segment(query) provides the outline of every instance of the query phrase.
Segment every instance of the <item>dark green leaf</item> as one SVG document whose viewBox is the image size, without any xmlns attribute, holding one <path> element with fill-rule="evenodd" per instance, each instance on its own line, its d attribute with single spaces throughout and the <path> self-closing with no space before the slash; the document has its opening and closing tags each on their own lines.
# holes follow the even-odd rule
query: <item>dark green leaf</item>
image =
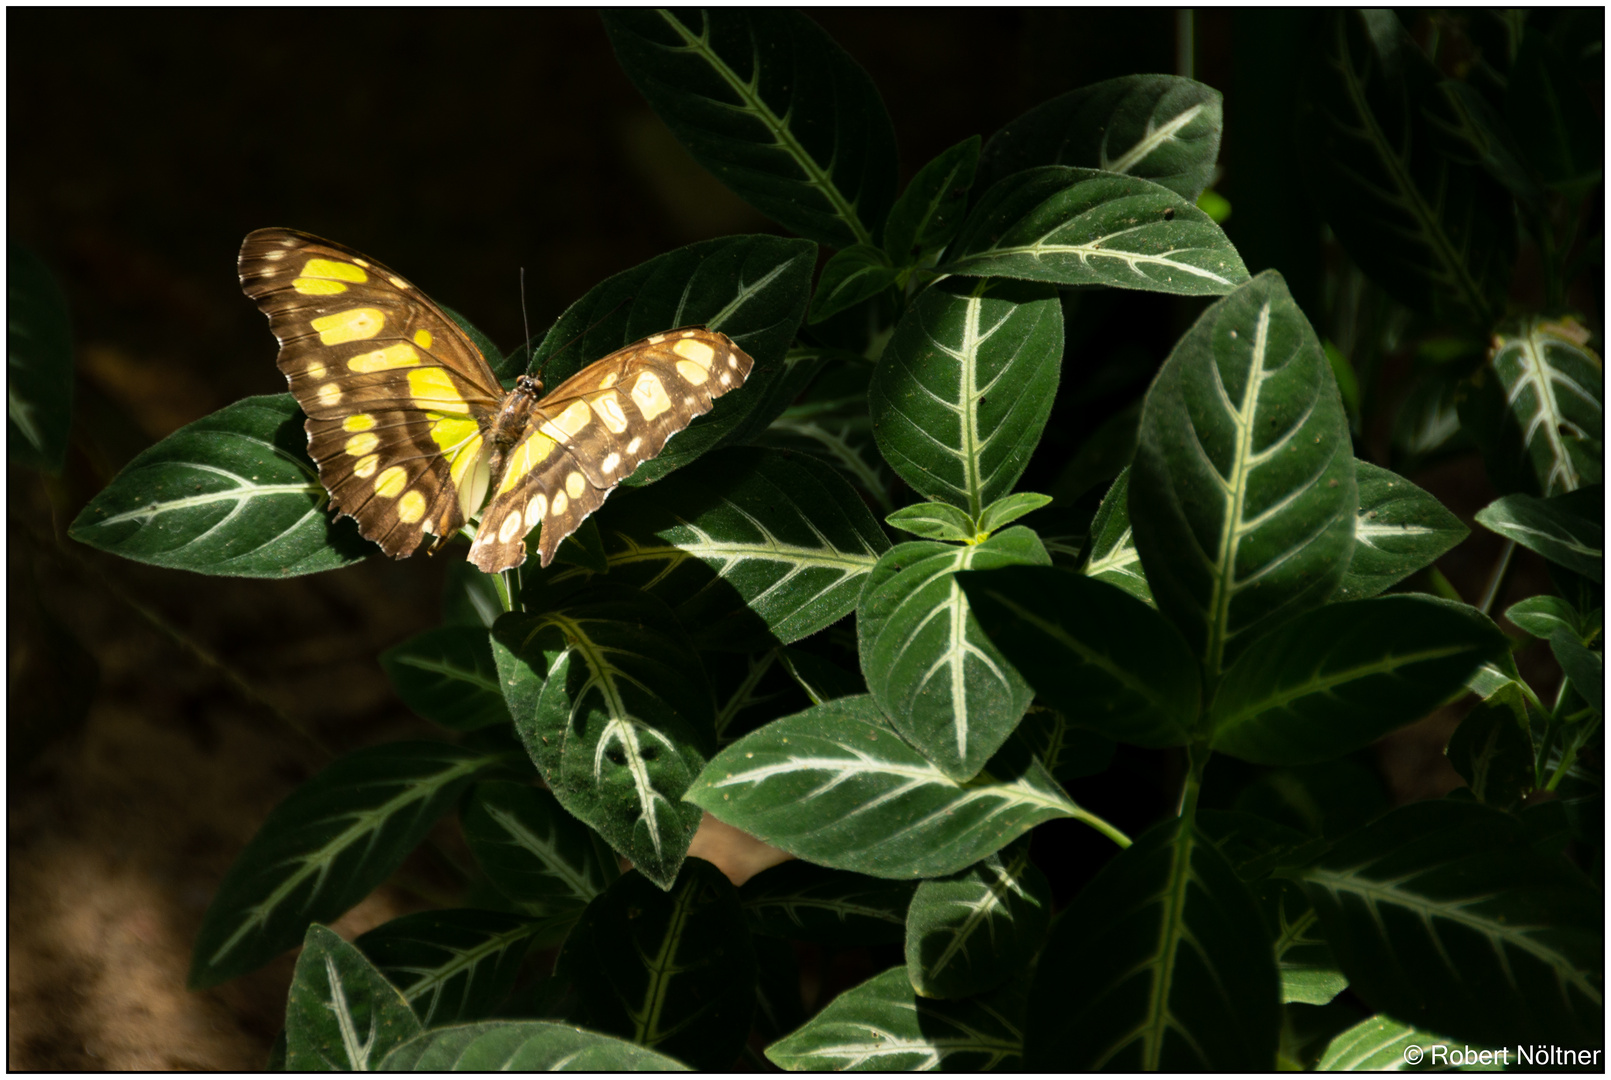
<svg viewBox="0 0 1611 1080">
<path fill-rule="evenodd" d="M 327 494 L 307 453 L 303 414 L 289 393 L 247 398 L 183 427 L 136 457 L 81 512 L 68 531 L 77 541 L 139 562 L 207 574 L 248 577 L 286 577 L 332 569 L 355 562 L 378 549 L 360 538 L 350 519 L 333 524 L 325 510 Z"/>
<path fill-rule="evenodd" d="M 1589 332 L 1574 320 L 1530 317 L 1503 326 L 1495 331 L 1488 361 L 1504 392 L 1507 412 L 1500 435 L 1506 452 L 1526 459 L 1537 486 L 1533 489 L 1549 497 L 1603 481 L 1604 381 L 1601 358 L 1588 346 Z"/>
<path fill-rule="evenodd" d="M 1534 788 L 1536 780 L 1534 754 L 1525 704 L 1516 692 L 1488 701 L 1479 702 L 1461 722 L 1449 741 L 1445 751 L 1450 763 L 1462 777 L 1477 801 L 1506 810 L 1518 808 L 1523 797 Z"/>
<path fill-rule="evenodd" d="M 683 623 L 697 631 L 699 647 L 749 650 L 766 641 L 789 643 L 805 637 L 840 619 L 853 608 L 865 577 L 890 543 L 859 497 L 831 468 L 807 456 L 752 448 L 730 448 L 669 480 L 640 491 L 623 492 L 614 498 L 604 534 L 610 581 L 639 586 L 671 605 Z M 556 585 L 581 580 L 585 572 L 569 568 L 553 576 Z"/>
<path fill-rule="evenodd" d="M 1048 565 L 1050 560 L 1035 534 L 1025 527 L 1012 527 L 978 544 L 956 546 L 920 540 L 896 546 L 881 559 L 868 579 L 857 607 L 857 628 L 861 665 L 871 695 L 896 728 L 914 746 L 955 780 L 970 779 L 1004 743 L 1028 706 L 1034 693 L 980 629 L 957 580 L 956 572 L 1019 565 Z"/>
<path fill-rule="evenodd" d="M 1506 113 L 1527 160 L 1549 184 L 1579 198 L 1603 180 L 1603 118 L 1595 109 L 1594 101 L 1574 79 L 1564 58 L 1540 29 L 1528 27 L 1511 70 L 1505 98 Z"/>
<path fill-rule="evenodd" d="M 1014 739 L 1037 757 L 1058 783 L 1066 787 L 1074 780 L 1106 771 L 1114 756 L 1116 747 L 1113 741 L 1090 730 L 1074 726 L 1060 711 L 1033 704 L 1014 732 Z"/>
<path fill-rule="evenodd" d="M 535 915 L 555 915 L 579 910 L 620 874 L 616 858 L 582 822 L 566 813 L 552 793 L 532 786 L 492 780 L 473 787 L 461 815 L 462 829 L 473 855 L 492 883 L 512 902 Z"/>
<path fill-rule="evenodd" d="M 1603 525 L 1581 515 L 1582 501 L 1564 495 L 1544 500 L 1523 494 L 1513 494 L 1499 499 L 1476 513 L 1476 520 L 1489 529 L 1541 555 L 1550 561 L 1598 582 L 1604 581 Z M 1602 497 L 1600 489 L 1582 489 L 1595 501 Z"/>
<path fill-rule="evenodd" d="M 598 832 L 618 852 L 664 888 L 670 888 L 700 819 L 698 810 L 680 801 L 714 745 L 713 702 L 700 660 L 672 612 L 652 596 L 618 586 L 597 586 L 540 615 L 511 614 L 500 618 L 494 629 L 494 653 L 516 728 L 549 787 L 567 811 Z"/>
<path fill-rule="evenodd" d="M 894 509 L 893 495 L 894 475 L 876 447 L 868 409 L 867 386 L 874 370 L 870 364 L 845 362 L 828 369 L 803 398 L 792 405 L 762 434 L 761 441 L 767 445 L 802 451 L 818 456 L 836 467 L 855 487 L 874 501 L 886 513 Z"/>
<path fill-rule="evenodd" d="M 1507 650 L 1506 638 L 1491 621 L 1469 606 L 1417 594 L 1403 594 L 1332 604 L 1298 617 L 1252 644 L 1225 674 L 1209 710 L 1212 748 L 1255 763 L 1291 765 L 1320 761 L 1358 749 L 1395 728 L 1420 718 L 1462 687 L 1477 667 Z"/>
<path fill-rule="evenodd" d="M 462 626 L 444 626 L 421 634 L 381 654 L 380 661 L 400 698 L 417 714 L 450 729 L 468 731 L 496 724 L 507 724 L 511 718 L 499 687 L 487 630 Z"/>
<path fill-rule="evenodd" d="M 1362 599 L 1374 596 L 1436 560 L 1463 540 L 1470 531 L 1433 496 L 1390 471 L 1358 459 L 1355 463 L 1359 502 L 1354 533 L 1355 543 L 1348 569 L 1334 596 L 1334 600 Z"/>
<path fill-rule="evenodd" d="M 1332 1038 L 1315 1067 L 1315 1071 L 1403 1071 L 1409 1061 L 1405 1053 L 1413 1048 L 1430 1058 L 1432 1048 L 1446 1041 L 1443 1037 L 1382 1015 L 1367 1018 Z"/>
<path fill-rule="evenodd" d="M 545 380 L 554 386 L 586 364 L 652 333 L 698 324 L 725 333 L 756 362 L 742 389 L 718 398 L 711 413 L 696 420 L 656 457 L 644 463 L 622 484 L 636 487 L 651 483 L 718 446 L 747 441 L 780 414 L 800 387 L 792 385 L 786 355 L 805 311 L 816 252 L 815 244 L 795 239 L 759 235 L 727 237 L 695 244 L 664 254 L 603 281 L 567 309 L 544 338 L 533 362 L 546 365 Z"/>
<path fill-rule="evenodd" d="M 71 327 L 66 302 L 49 269 L 31 250 L 12 242 L 8 246 L 7 286 L 8 316 L 8 461 L 57 473 L 65 461 L 74 394 Z"/>
<path fill-rule="evenodd" d="M 1455 160 L 1469 160 L 1480 166 L 1531 212 L 1542 209 L 1544 194 L 1533 173 L 1523 164 L 1520 146 L 1502 116 L 1476 86 L 1458 79 L 1446 78 L 1437 83 L 1439 95 L 1426 103 L 1426 119 L 1434 127 L 1442 130 L 1448 137 L 1442 141 L 1442 149 Z M 1454 148 L 1462 146 L 1469 148 L 1469 154 L 1460 154 Z"/>
<path fill-rule="evenodd" d="M 1438 74 L 1391 11 L 1337 12 L 1325 20 L 1299 92 L 1298 138 L 1318 203 L 1340 241 L 1363 270 L 1398 301 L 1426 312 L 1452 305 L 1485 327 L 1499 308 L 1508 279 L 1514 232 L 1513 215 L 1505 189 L 1479 167 L 1458 159 L 1471 156 L 1467 146 L 1451 157 L 1448 136 L 1433 125 L 1448 106 L 1438 88 Z"/>
<path fill-rule="evenodd" d="M 754 876 L 740 888 L 739 894 L 750 930 L 754 933 L 841 947 L 899 943 L 904 939 L 906 914 L 916 885 L 909 881 L 894 881 L 824 867 L 792 859 Z"/>
<path fill-rule="evenodd" d="M 478 775 L 497 766 L 501 758 L 437 743 L 401 742 L 367 748 L 342 757 L 292 792 L 270 815 L 224 877 L 196 936 L 189 982 L 196 989 L 212 986 L 254 969 L 301 940 L 310 922 L 331 920 L 348 910 L 391 874 Z"/>
<path fill-rule="evenodd" d="M 1068 165 L 1136 176 L 1159 184 L 1194 202 L 1210 182 L 1218 157 L 1223 119 L 1221 93 L 1199 82 L 1168 75 L 1133 75 L 1088 85 L 1047 101 L 1007 124 L 988 141 L 980 165 L 979 187 L 987 187 L 1010 174 L 1043 165 Z"/>
<path fill-rule="evenodd" d="M 892 208 L 885 228 L 884 248 L 898 266 L 916 265 L 948 245 L 960 227 L 980 155 L 980 138 L 975 134 L 943 152 L 919 170 Z"/>
<path fill-rule="evenodd" d="M 1026 754 L 1003 751 L 977 778 L 964 784 L 952 780 L 899 738 L 868 696 L 840 698 L 770 724 L 719 752 L 686 797 L 723 821 L 802 858 L 833 867 L 892 878 L 932 877 L 957 872 L 1004 846 L 1036 824 L 1062 816 L 1093 820 L 1064 794 L 1039 762 Z"/>
<path fill-rule="evenodd" d="M 734 1063 L 748 1034 L 754 1007 L 755 958 L 735 889 L 712 865 L 696 858 L 688 860 L 668 893 L 635 872 L 626 874 L 590 904 L 564 947 L 555 969 L 569 976 L 577 985 L 586 1025 L 706 1069 L 725 1069 Z"/>
<path fill-rule="evenodd" d="M 488 1018 L 513 987 L 523 959 L 541 923 L 501 912 L 458 909 L 421 912 L 394 919 L 360 936 L 354 944 L 406 998 L 425 1028 Z"/>
<path fill-rule="evenodd" d="M 1154 602 L 1142 568 L 1139 554 L 1136 548 L 1128 510 L 1128 495 L 1130 467 L 1126 466 L 1116 477 L 1102 501 L 1091 526 L 1091 541 L 1082 572 L 1093 579 L 1111 584 L 1151 606 Z"/>
<path fill-rule="evenodd" d="M 919 997 L 908 980 L 904 966 L 888 970 L 837 996 L 803 1027 L 765 1049 L 768 1060 L 789 1071 L 1010 1071 L 1022 1068 L 1023 1024 L 1023 988 L 1014 984 L 988 995 L 963 1001 L 932 1000 Z"/>
<path fill-rule="evenodd" d="M 504 610 L 499 594 L 495 576 L 483 573 L 467 560 L 450 559 L 446 567 L 442 608 L 444 625 L 490 628 L 497 617 Z"/>
<path fill-rule="evenodd" d="M 388 1071 L 442 1072 L 448 1071 L 491 1072 L 570 1071 L 605 1073 L 621 1071 L 678 1071 L 688 1069 L 681 1061 L 614 1037 L 563 1024 L 537 1021 L 495 1021 L 447 1027 L 427 1032 L 392 1051 L 381 1067 Z"/>
<path fill-rule="evenodd" d="M 286 1070 L 299 1072 L 320 1071 L 358 1072 L 377 1069 L 390 1050 L 420 1034 L 421 1026 L 402 994 L 353 946 L 317 922 L 307 928 L 304 947 L 296 966 L 286 1005 Z"/>
<path fill-rule="evenodd" d="M 871 244 L 856 244 L 835 254 L 824 267 L 812 300 L 808 322 L 818 323 L 877 295 L 895 283 L 898 273 L 882 249 Z"/>
<path fill-rule="evenodd" d="M 1320 914 L 1326 935 L 1354 989 L 1372 1008 L 1463 1040 L 1493 1045 L 1543 1042 L 1571 1046 L 1598 1044 L 1602 1030 L 1603 898 L 1563 860 L 1535 852 L 1515 818 L 1471 801 L 1445 799 L 1401 806 L 1341 843 L 1301 876 L 1304 887 Z"/>
<path fill-rule="evenodd" d="M 1236 250 L 1219 226 L 1189 200 L 1152 181 L 1094 170 L 1048 165 L 1013 174 L 990 187 L 966 220 L 940 271 L 965 276 L 1014 278 L 1065 285 L 1100 285 L 1186 295 L 1221 295 L 1248 279 L 1248 273 Z"/>
<path fill-rule="evenodd" d="M 1025 1058 L 1027 1068 L 1054 1071 L 1116 1070 L 1263 1071 L 1274 1066 L 1280 1022 L 1278 977 L 1269 939 L 1254 900 L 1210 839 L 1187 822 L 1174 818 L 1161 823 L 1108 863 L 1059 918 L 1038 963 L 1031 990 Z"/>
<path fill-rule="evenodd" d="M 1155 611 L 1118 588 L 1060 567 L 1010 567 L 959 575 L 957 581 L 967 595 L 981 626 L 1010 662 L 1030 682 L 1041 699 L 1075 723 L 1122 742 L 1155 747 L 1181 745 L 1190 740 L 1201 702 L 1201 679 L 1196 662 L 1175 629 Z"/>
<path fill-rule="evenodd" d="M 1051 889 L 1042 872 L 1030 862 L 1027 837 L 957 874 L 919 883 L 907 915 L 906 951 L 908 979 L 921 996 L 929 998 L 965 998 L 991 990 L 1027 968 L 1040 947 L 1051 918 Z"/>
<path fill-rule="evenodd" d="M 1573 688 L 1597 715 L 1603 715 L 1604 693 L 1603 661 L 1600 654 L 1587 648 L 1573 636 L 1563 631 L 1558 631 L 1550 640 L 1551 649 L 1565 674 L 1571 680 Z"/>
<path fill-rule="evenodd" d="M 1582 634 L 1581 621 L 1577 611 L 1563 598 L 1547 594 L 1543 594 L 1527 598 L 1511 606 L 1504 614 L 1515 625 L 1533 637 L 1548 640 L 1558 631 L 1565 631 L 1580 638 Z"/>
<path fill-rule="evenodd" d="M 752 205 L 801 235 L 838 248 L 876 242 L 893 197 L 896 175 L 896 146 L 892 123 L 879 93 L 866 73 L 810 19 L 794 10 L 724 9 L 682 13 L 644 9 L 608 11 L 603 17 L 618 59 L 630 79 L 696 160 Z"/>
<path fill-rule="evenodd" d="M 1269 270 L 1209 308 L 1178 343 L 1147 394 L 1129 486 L 1128 512 L 1147 580 L 1159 608 L 1181 632 L 1212 678 L 1270 626 L 1325 601 L 1342 578 L 1351 553 L 1358 500 L 1350 435 L 1336 386 L 1318 339 L 1279 275 Z"/>
<path fill-rule="evenodd" d="M 976 518 L 988 504 L 1009 493 L 1024 470 L 1050 414 L 1057 385 L 1063 342 L 1061 307 L 1054 293 L 1044 287 L 1024 286 L 967 289 L 960 283 L 948 283 L 926 290 L 900 320 L 876 367 L 867 397 L 876 439 L 884 458 L 919 494 L 955 504 Z"/>
</svg>

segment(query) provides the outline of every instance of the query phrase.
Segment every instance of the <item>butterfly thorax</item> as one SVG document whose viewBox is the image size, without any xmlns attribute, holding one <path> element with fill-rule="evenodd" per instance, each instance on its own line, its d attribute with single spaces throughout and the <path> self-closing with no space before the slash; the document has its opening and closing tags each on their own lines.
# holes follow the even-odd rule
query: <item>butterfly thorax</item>
<svg viewBox="0 0 1611 1080">
<path fill-rule="evenodd" d="M 495 484 L 502 477 L 508 452 L 527 430 L 533 408 L 542 396 L 543 384 L 539 378 L 523 374 L 517 380 L 515 386 L 505 398 L 485 434 L 489 475 Z"/>
</svg>

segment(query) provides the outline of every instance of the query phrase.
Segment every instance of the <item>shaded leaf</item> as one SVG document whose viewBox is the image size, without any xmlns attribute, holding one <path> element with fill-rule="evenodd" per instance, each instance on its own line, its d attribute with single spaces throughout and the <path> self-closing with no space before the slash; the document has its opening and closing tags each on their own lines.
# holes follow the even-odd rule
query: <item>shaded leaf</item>
<svg viewBox="0 0 1611 1080">
<path fill-rule="evenodd" d="M 457 909 L 421 912 L 396 918 L 360 936 L 354 944 L 407 999 L 425 1028 L 488 1017 L 513 988 L 522 960 L 542 926 L 539 922 L 500 912 Z"/>
<path fill-rule="evenodd" d="M 494 1021 L 440 1028 L 425 1033 L 394 1050 L 381 1066 L 388 1071 L 441 1072 L 575 1071 L 584 1072 L 645 1071 L 682 1071 L 689 1068 L 678 1060 L 623 1040 L 577 1027 L 541 1021 Z"/>
<path fill-rule="evenodd" d="M 820 322 L 875 296 L 895 283 L 898 275 L 883 249 L 869 244 L 857 244 L 834 254 L 824 267 L 812 300 L 808 321 L 812 323 Z"/>
<path fill-rule="evenodd" d="M 7 455 L 10 463 L 59 472 L 65 461 L 74 394 L 71 326 L 65 298 L 47 266 L 29 249 L 13 242 L 8 244 L 7 283 L 8 332 L 7 394 L 8 398 Z"/>
<path fill-rule="evenodd" d="M 688 860 L 669 892 L 635 873 L 625 874 L 592 902 L 566 942 L 555 968 L 576 982 L 586 1025 L 709 1070 L 732 1066 L 747 1037 L 754 1008 L 755 958 L 734 887 L 711 865 L 697 858 Z"/>
<path fill-rule="evenodd" d="M 1531 26 L 1525 32 L 1509 76 L 1505 99 L 1506 112 L 1527 160 L 1549 184 L 1579 198 L 1603 179 L 1603 120 L 1595 110 L 1593 100 L 1574 79 L 1564 58 L 1540 29 Z"/>
<path fill-rule="evenodd" d="M 1217 690 L 1209 714 L 1212 748 L 1255 763 L 1293 765 L 1326 760 L 1364 746 L 1390 730 L 1420 718 L 1462 687 L 1479 665 L 1507 651 L 1507 640 L 1492 622 L 1469 606 L 1417 594 L 1404 594 L 1331 604 L 1301 616 L 1252 644 L 1226 673 Z"/>
<path fill-rule="evenodd" d="M 894 881 L 820 866 L 798 860 L 790 860 L 766 870 L 747 881 L 738 891 L 751 932 L 839 947 L 900 943 L 904 938 L 906 916 L 916 885 L 909 881 Z"/>
<path fill-rule="evenodd" d="M 399 697 L 417 714 L 450 729 L 466 731 L 511 721 L 500 689 L 487 630 L 461 626 L 444 626 L 425 632 L 381 654 L 380 661 Z"/>
<path fill-rule="evenodd" d="M 1504 325 L 1495 332 L 1488 361 L 1504 392 L 1508 414 L 1502 432 L 1505 450 L 1528 460 L 1538 491 L 1549 497 L 1603 481 L 1604 380 L 1602 360 L 1588 345 L 1589 332 L 1574 320 L 1531 317 Z"/>
<path fill-rule="evenodd" d="M 988 187 L 1008 175 L 1041 165 L 1068 165 L 1136 176 L 1158 183 L 1188 200 L 1196 200 L 1211 180 L 1218 156 L 1223 120 L 1221 93 L 1191 79 L 1162 75 L 1132 75 L 1080 87 L 1045 102 L 1004 126 L 987 143 L 980 164 L 979 186 Z"/>
<path fill-rule="evenodd" d="M 1518 808 L 1523 798 L 1535 785 L 1534 750 L 1528 728 L 1526 707 L 1519 694 L 1512 693 L 1490 701 L 1479 702 L 1465 717 L 1450 739 L 1445 751 L 1450 763 L 1467 783 L 1469 789 L 1479 802 L 1502 809 Z"/>
<path fill-rule="evenodd" d="M 482 870 L 505 897 L 533 915 L 551 915 L 578 911 L 620 874 L 616 858 L 582 822 L 566 813 L 552 793 L 532 786 L 504 781 L 488 781 L 472 787 L 460 816 L 465 839 Z"/>
<path fill-rule="evenodd" d="M 976 134 L 946 150 L 920 168 L 892 208 L 885 228 L 884 248 L 898 265 L 915 265 L 949 244 L 960 227 L 980 154 L 980 139 Z"/>
<path fill-rule="evenodd" d="M 726 9 L 681 13 L 643 9 L 606 11 L 603 21 L 623 70 L 693 157 L 741 197 L 794 232 L 837 248 L 876 242 L 893 198 L 896 175 L 896 146 L 892 123 L 882 100 L 868 75 L 808 17 L 795 11 Z"/>
<path fill-rule="evenodd" d="M 1027 838 L 985 858 L 967 870 L 942 878 L 919 882 L 907 916 L 906 951 L 908 977 L 914 989 L 926 998 L 965 998 L 994 989 L 1028 966 L 1040 948 L 1051 918 L 1051 886 L 1030 860 Z"/>
<path fill-rule="evenodd" d="M 1523 494 L 1512 494 L 1499 499 L 1476 513 L 1476 520 L 1489 529 L 1541 555 L 1552 562 L 1598 582 L 1604 582 L 1603 524 L 1580 515 L 1585 501 L 1567 496 L 1542 499 Z M 1597 503 L 1602 497 L 1599 489 L 1583 489 Z"/>
<path fill-rule="evenodd" d="M 299 787 L 274 809 L 225 875 L 205 915 L 194 946 L 189 984 L 197 990 L 251 971 L 302 939 L 309 923 L 336 919 L 384 881 L 452 806 L 468 783 L 499 765 L 501 757 L 437 743 L 399 742 L 355 751 L 339 759 Z"/>
</svg>

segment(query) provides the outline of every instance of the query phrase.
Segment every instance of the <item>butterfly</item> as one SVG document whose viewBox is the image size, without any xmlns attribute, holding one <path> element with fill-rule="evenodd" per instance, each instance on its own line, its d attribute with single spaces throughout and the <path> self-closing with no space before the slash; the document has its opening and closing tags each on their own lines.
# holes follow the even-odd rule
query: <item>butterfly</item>
<svg viewBox="0 0 1611 1080">
<path fill-rule="evenodd" d="M 281 346 L 277 362 L 306 417 L 309 450 L 335 512 L 355 519 L 360 533 L 395 559 L 411 555 L 430 534 L 433 551 L 480 513 L 469 561 L 488 573 L 519 567 L 526 557 L 525 536 L 541 525 L 538 547 L 542 566 L 622 480 L 713 405 L 713 399 L 744 384 L 754 360 L 723 334 L 695 326 L 654 334 L 588 365 L 544 397 L 541 379 L 523 374 L 506 393 L 479 350 L 454 321 L 410 282 L 350 248 L 295 230 L 273 228 L 254 231 L 244 240 L 238 261 L 242 289 L 266 315 Z"/>
</svg>

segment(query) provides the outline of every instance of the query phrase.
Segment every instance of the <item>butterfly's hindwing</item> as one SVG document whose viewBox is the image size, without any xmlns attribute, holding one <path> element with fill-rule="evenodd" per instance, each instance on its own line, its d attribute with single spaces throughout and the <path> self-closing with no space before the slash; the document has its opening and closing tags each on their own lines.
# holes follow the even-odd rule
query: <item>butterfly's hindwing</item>
<svg viewBox="0 0 1611 1080">
<path fill-rule="evenodd" d="M 534 408 L 524 436 L 515 445 L 484 514 L 469 557 L 484 570 L 509 568 L 524 559 L 523 537 L 540 524 L 540 565 L 548 566 L 563 539 L 572 533 L 638 465 L 659 453 L 668 439 L 711 408 L 714 398 L 743 384 L 754 363 L 723 334 L 701 329 L 685 329 L 652 336 L 599 360 L 563 383 Z"/>
<path fill-rule="evenodd" d="M 242 288 L 268 317 L 281 346 L 278 364 L 308 419 L 309 448 L 335 509 L 356 519 L 361 533 L 395 558 L 413 553 L 425 534 L 451 536 L 478 507 L 485 484 L 481 432 L 504 396 L 484 359 L 460 329 L 416 288 L 383 266 L 340 245 L 286 229 L 265 229 L 248 235 L 240 253 Z"/>
</svg>

